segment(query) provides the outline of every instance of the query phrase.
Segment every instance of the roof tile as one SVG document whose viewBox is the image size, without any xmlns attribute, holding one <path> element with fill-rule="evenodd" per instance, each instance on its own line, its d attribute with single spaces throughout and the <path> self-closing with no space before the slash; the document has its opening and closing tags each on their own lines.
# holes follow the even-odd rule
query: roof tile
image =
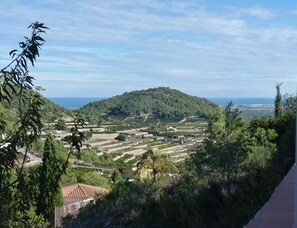
<svg viewBox="0 0 297 228">
<path fill-rule="evenodd" d="M 63 187 L 62 189 L 62 193 L 64 198 L 92 198 L 98 194 L 103 194 L 108 192 L 108 190 L 104 188 L 88 185 L 78 183 L 73 185 Z"/>
</svg>

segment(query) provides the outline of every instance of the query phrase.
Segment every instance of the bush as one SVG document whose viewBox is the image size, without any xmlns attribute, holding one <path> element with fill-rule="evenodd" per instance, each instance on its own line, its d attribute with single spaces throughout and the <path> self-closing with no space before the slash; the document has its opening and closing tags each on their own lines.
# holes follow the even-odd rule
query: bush
<svg viewBox="0 0 297 228">
<path fill-rule="evenodd" d="M 119 141 L 126 141 L 127 139 L 127 137 L 123 134 L 120 133 L 115 139 Z"/>
<path fill-rule="evenodd" d="M 110 184 L 107 178 L 106 178 L 102 176 L 97 172 L 95 171 L 91 171 L 93 172 L 87 172 L 83 174 L 79 177 L 78 178 L 78 182 L 85 184 L 101 187 L 105 188 L 110 189 Z"/>
</svg>

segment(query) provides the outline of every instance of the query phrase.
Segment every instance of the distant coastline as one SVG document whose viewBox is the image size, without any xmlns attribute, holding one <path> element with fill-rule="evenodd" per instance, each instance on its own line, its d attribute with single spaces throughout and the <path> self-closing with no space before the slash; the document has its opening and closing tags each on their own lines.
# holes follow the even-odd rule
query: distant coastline
<svg viewBox="0 0 297 228">
<path fill-rule="evenodd" d="M 211 100 L 212 101 L 218 105 L 223 106 L 227 105 L 228 103 L 232 101 L 234 105 L 238 106 L 238 105 L 242 106 L 243 105 L 274 105 L 274 98 L 254 98 L 256 97 L 250 98 L 246 97 L 242 98 L 234 97 L 208 97 L 207 99 Z"/>
<path fill-rule="evenodd" d="M 273 105 L 274 103 L 274 98 L 250 98 L 244 97 L 246 98 L 218 97 L 210 97 L 206 99 L 208 99 L 212 101 L 218 105 L 223 106 L 227 105 L 228 103 L 232 101 L 235 105 Z M 47 97 L 49 100 L 63 107 L 70 109 L 76 109 L 81 107 L 91 102 L 102 100 L 107 98 L 105 97 Z"/>
</svg>

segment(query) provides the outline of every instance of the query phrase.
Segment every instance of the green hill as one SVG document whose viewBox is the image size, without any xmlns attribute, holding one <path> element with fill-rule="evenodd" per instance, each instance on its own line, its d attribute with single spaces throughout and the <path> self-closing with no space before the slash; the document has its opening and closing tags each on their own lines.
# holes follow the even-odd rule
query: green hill
<svg viewBox="0 0 297 228">
<path fill-rule="evenodd" d="M 87 116 L 92 116 L 104 113 L 110 115 L 115 116 L 119 115 L 124 116 L 138 116 L 144 113 L 148 113 L 160 118 L 181 118 L 194 115 L 202 117 L 206 117 L 216 106 L 214 103 L 204 98 L 202 98 L 191 96 L 177 90 L 164 87 L 157 88 L 151 88 L 151 89 L 135 91 L 116 96 L 111 98 L 100 101 L 92 102 L 84 106 L 77 111 Z"/>
<path fill-rule="evenodd" d="M 54 103 L 48 99 L 44 97 L 43 96 L 44 103 L 43 108 L 41 112 L 43 116 L 43 118 L 49 121 L 53 121 L 58 119 L 62 117 L 73 117 L 74 115 L 73 111 L 72 111 Z"/>
<path fill-rule="evenodd" d="M 73 116 L 73 112 L 72 111 L 62 107 L 52 102 L 46 98 L 42 96 L 42 101 L 43 99 L 44 104 L 40 113 L 45 121 L 47 122 L 51 122 L 63 117 L 66 117 Z M 18 111 L 18 104 L 16 100 L 12 99 L 10 104 L 6 103 L 4 103 L 4 109 L 5 111 L 8 115 L 8 119 L 13 120 L 15 120 Z"/>
</svg>

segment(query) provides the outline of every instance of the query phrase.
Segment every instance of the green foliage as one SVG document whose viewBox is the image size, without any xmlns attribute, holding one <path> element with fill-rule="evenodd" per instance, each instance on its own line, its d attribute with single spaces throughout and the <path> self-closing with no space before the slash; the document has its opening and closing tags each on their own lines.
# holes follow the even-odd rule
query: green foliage
<svg viewBox="0 0 297 228">
<path fill-rule="evenodd" d="M 74 121 L 74 126 L 70 129 L 71 135 L 66 137 L 64 137 L 65 141 L 69 143 L 70 145 L 70 153 L 68 153 L 68 160 L 70 156 L 74 154 L 79 160 L 81 157 L 81 152 L 80 148 L 82 147 L 82 143 L 85 139 L 84 133 L 79 131 L 79 128 L 84 126 L 84 120 L 79 117 L 77 117 Z"/>
<path fill-rule="evenodd" d="M 207 137 L 195 157 L 196 165 L 199 171 L 200 175 L 204 176 L 207 175 L 209 179 L 216 181 L 223 180 L 222 184 L 223 184 L 226 191 L 230 194 L 232 190 L 232 185 L 238 176 L 242 174 L 243 165 L 247 154 L 245 150 L 248 142 L 249 136 L 247 132 L 242 129 L 243 124 L 238 109 L 234 109 L 232 102 L 226 106 L 225 110 L 221 110 L 215 115 L 210 118 L 207 131 Z"/>
<path fill-rule="evenodd" d="M 70 165 L 69 168 L 68 166 L 64 175 L 62 175 L 61 179 L 62 185 L 69 185 L 78 183 L 77 178 L 77 176 L 74 170 Z"/>
<path fill-rule="evenodd" d="M 32 143 L 32 145 L 31 150 L 40 154 L 43 153 L 44 149 L 44 141 L 42 139 L 38 139 Z"/>
<path fill-rule="evenodd" d="M 256 132 L 255 132 L 250 140 L 251 142 L 249 146 L 248 157 L 246 161 L 248 165 L 253 167 L 254 168 L 265 168 L 270 160 L 272 155 L 276 150 L 276 146 L 274 142 L 274 141 L 277 137 L 277 133 L 274 129 L 270 129 L 266 130 L 262 128 L 257 128 Z"/>
<path fill-rule="evenodd" d="M 55 130 L 57 130 L 66 131 L 68 127 L 67 127 L 66 123 L 63 119 L 59 119 L 55 125 Z"/>
<path fill-rule="evenodd" d="M 102 176 L 97 172 L 96 171 L 92 171 L 90 172 L 86 172 L 79 177 L 78 180 L 79 183 L 82 183 L 95 186 L 102 187 L 108 189 L 110 189 L 110 185 L 109 181 L 106 177 Z"/>
<path fill-rule="evenodd" d="M 113 183 L 117 183 L 123 180 L 122 176 L 119 170 L 118 169 L 114 169 L 111 175 L 111 179 Z"/>
<path fill-rule="evenodd" d="M 71 133 L 70 141 L 71 145 L 70 150 L 66 156 L 56 154 L 54 143 L 50 135 L 45 144 L 45 150 L 42 165 L 38 168 L 25 169 L 25 164 L 28 152 L 32 149 L 34 142 L 39 147 L 38 141 L 40 138 L 43 127 L 42 111 L 46 101 L 37 91 L 34 91 L 33 77 L 29 75 L 28 68 L 30 64 L 34 66 L 36 59 L 39 55 L 39 50 L 45 41 L 40 35 L 48 28 L 42 23 L 36 22 L 28 27 L 33 30 L 30 37 L 25 37 L 25 41 L 19 43 L 20 51 L 14 50 L 9 53 L 13 59 L 7 66 L 0 70 L 0 115 L 2 119 L 0 121 L 0 132 L 4 137 L 0 137 L 0 227 L 35 227 L 44 225 L 40 220 L 48 220 L 53 206 L 61 204 L 60 185 L 60 178 L 66 169 L 70 155 L 75 153 L 74 148 L 79 151 L 84 136 L 78 131 L 77 123 Z M 24 155 L 22 161 L 17 161 L 18 148 L 22 148 Z"/>
<path fill-rule="evenodd" d="M 282 99 L 280 91 L 280 86 L 283 84 L 281 83 L 279 84 L 276 85 L 277 94 L 276 92 L 275 103 L 275 117 L 278 118 L 282 116 L 283 114 Z"/>
<path fill-rule="evenodd" d="M 45 141 L 44 150 L 42 161 L 43 165 L 40 167 L 39 182 L 39 192 L 37 202 L 37 215 L 42 215 L 45 220 L 49 220 L 51 214 L 56 206 L 62 206 L 63 202 L 63 199 L 61 191 L 61 184 L 60 182 L 61 176 L 64 172 L 64 161 L 58 159 L 53 137 L 50 133 Z"/>
<path fill-rule="evenodd" d="M 114 167 L 116 166 L 114 161 L 113 160 L 113 156 L 109 153 L 103 153 L 103 155 L 99 156 L 97 155 L 97 151 L 92 149 L 86 149 L 80 151 L 80 160 L 84 161 L 84 162 L 99 166 L 108 167 Z"/>
<path fill-rule="evenodd" d="M 82 209 L 78 217 L 65 223 L 63 223 L 64 227 L 78 227 L 82 226 L 87 227 L 122 227 L 131 225 L 131 222 L 136 220 L 144 208 L 146 208 L 154 199 L 159 197 L 160 193 L 158 188 L 152 188 L 150 184 L 144 183 L 138 183 L 120 182 L 114 190 L 105 197 L 100 198 L 97 200 L 95 205 L 89 205 Z"/>
<path fill-rule="evenodd" d="M 97 154 L 96 150 L 86 149 L 88 150 L 81 150 L 80 156 L 82 161 L 89 163 L 99 164 L 100 162 L 99 156 Z"/>
<path fill-rule="evenodd" d="M 56 121 L 56 119 L 63 117 L 73 116 L 72 110 L 68 110 L 62 107 L 55 104 L 49 100 L 38 93 L 40 91 L 25 90 L 21 92 L 27 96 L 31 96 L 31 94 L 35 94 L 39 96 L 43 103 L 42 104 L 42 108 L 40 108 L 39 112 L 44 122 L 52 122 Z M 16 96 L 13 96 L 9 104 L 5 103 L 3 104 L 6 111 L 9 115 L 6 117 L 9 121 L 13 122 L 17 121 L 18 115 L 19 104 L 18 100 Z"/>
<path fill-rule="evenodd" d="M 160 181 L 153 184 L 137 182 L 133 183 L 117 182 L 110 194 L 99 199 L 95 205 L 90 205 L 82 210 L 76 218 L 66 223 L 66 227 L 79 227 L 83 224 L 88 227 L 103 227 L 107 226 L 118 227 L 224 227 L 243 227 L 266 202 L 283 176 L 288 158 L 294 149 L 295 132 L 294 115 L 290 112 L 285 112 L 280 118 L 266 117 L 252 120 L 246 127 L 240 117 L 240 112 L 230 104 L 224 109 L 218 108 L 216 113 L 209 117 L 206 138 L 201 147 L 184 165 L 179 165 L 180 170 L 185 174 L 164 187 L 156 187 L 161 185 Z M 137 165 L 141 167 L 153 168 L 152 163 L 157 160 L 155 155 L 148 151 Z"/>
<path fill-rule="evenodd" d="M 25 156 L 20 166 L 15 163 L 17 152 L 17 148 L 24 148 L 27 152 L 31 147 L 32 143 L 37 140 L 41 132 L 42 126 L 42 119 L 40 112 L 44 103 L 41 97 L 38 93 L 33 92 L 33 77 L 29 75 L 28 66 L 30 62 L 34 67 L 34 63 L 39 54 L 39 50 L 45 41 L 40 35 L 48 28 L 44 24 L 36 22 L 28 27 L 32 29 L 31 38 L 25 37 L 25 41 L 19 43 L 21 51 L 14 50 L 9 53 L 14 60 L 0 71 L 0 99 L 1 107 L 5 107 L 1 111 L 1 116 L 5 115 L 8 106 L 10 108 L 13 102 L 17 103 L 17 114 L 12 129 L 8 132 L 4 131 L 7 129 L 7 122 L 1 120 L 1 129 L 7 134 L 4 140 L 1 139 L 0 156 L 0 212 L 1 216 L 0 221 L 0 225 L 9 225 L 16 226 L 28 224 L 30 222 L 28 212 L 36 200 L 35 187 L 33 180 L 29 179 L 24 171 Z"/>
<path fill-rule="evenodd" d="M 134 115 L 138 116 L 142 113 L 149 113 L 161 118 L 181 118 L 189 116 L 197 116 L 205 117 L 213 111 L 213 109 L 216 105 L 204 98 L 200 98 L 187 95 L 177 90 L 170 89 L 165 87 L 158 88 L 155 88 L 127 93 L 104 100 L 90 103 L 89 103 L 77 111 L 87 116 L 97 116 L 103 113 L 106 113 L 110 115 L 121 116 L 129 116 Z"/>
<path fill-rule="evenodd" d="M 84 132 L 85 140 L 87 140 L 91 138 L 92 136 L 92 134 L 93 130 L 91 129 L 90 131 L 86 131 Z"/>
<path fill-rule="evenodd" d="M 53 122 L 62 117 L 73 117 L 74 115 L 72 111 L 56 104 L 44 97 L 43 96 L 44 103 L 43 110 L 42 108 L 41 114 L 46 122 Z"/>
<path fill-rule="evenodd" d="M 244 226 L 270 195 L 279 180 L 280 169 L 277 171 L 275 176 L 271 174 L 274 162 L 277 152 L 277 147 L 276 142 L 278 137 L 277 130 L 272 126 L 280 126 L 279 122 L 272 118 L 263 118 L 251 121 L 248 129 L 244 127 L 240 118 L 240 113 L 229 104 L 225 109 L 209 119 L 209 123 L 207 131 L 207 137 L 203 145 L 194 157 L 197 171 L 199 176 L 209 182 L 210 188 L 206 192 L 215 190 L 218 193 L 213 202 L 216 206 L 206 213 L 215 215 L 211 218 L 205 214 L 202 218 L 208 226 L 212 223 L 220 227 L 233 227 Z M 222 202 L 218 205 L 216 202 Z"/>
<path fill-rule="evenodd" d="M 178 172 L 177 168 L 176 168 L 167 155 L 150 149 L 145 153 L 143 154 L 141 159 L 137 164 L 138 171 L 142 171 L 140 170 L 144 168 L 147 169 L 152 170 L 154 181 L 155 183 L 157 180 L 157 175 L 163 171 L 169 170 L 168 171 Z"/>
<path fill-rule="evenodd" d="M 127 140 L 127 139 L 126 135 L 125 135 L 121 133 L 115 138 L 115 139 L 119 141 L 122 141 L 123 142 Z"/>
<path fill-rule="evenodd" d="M 284 109 L 285 113 L 292 113 L 294 115 L 296 113 L 297 101 L 297 96 L 289 95 L 290 94 L 285 94 L 283 104 Z"/>
</svg>

